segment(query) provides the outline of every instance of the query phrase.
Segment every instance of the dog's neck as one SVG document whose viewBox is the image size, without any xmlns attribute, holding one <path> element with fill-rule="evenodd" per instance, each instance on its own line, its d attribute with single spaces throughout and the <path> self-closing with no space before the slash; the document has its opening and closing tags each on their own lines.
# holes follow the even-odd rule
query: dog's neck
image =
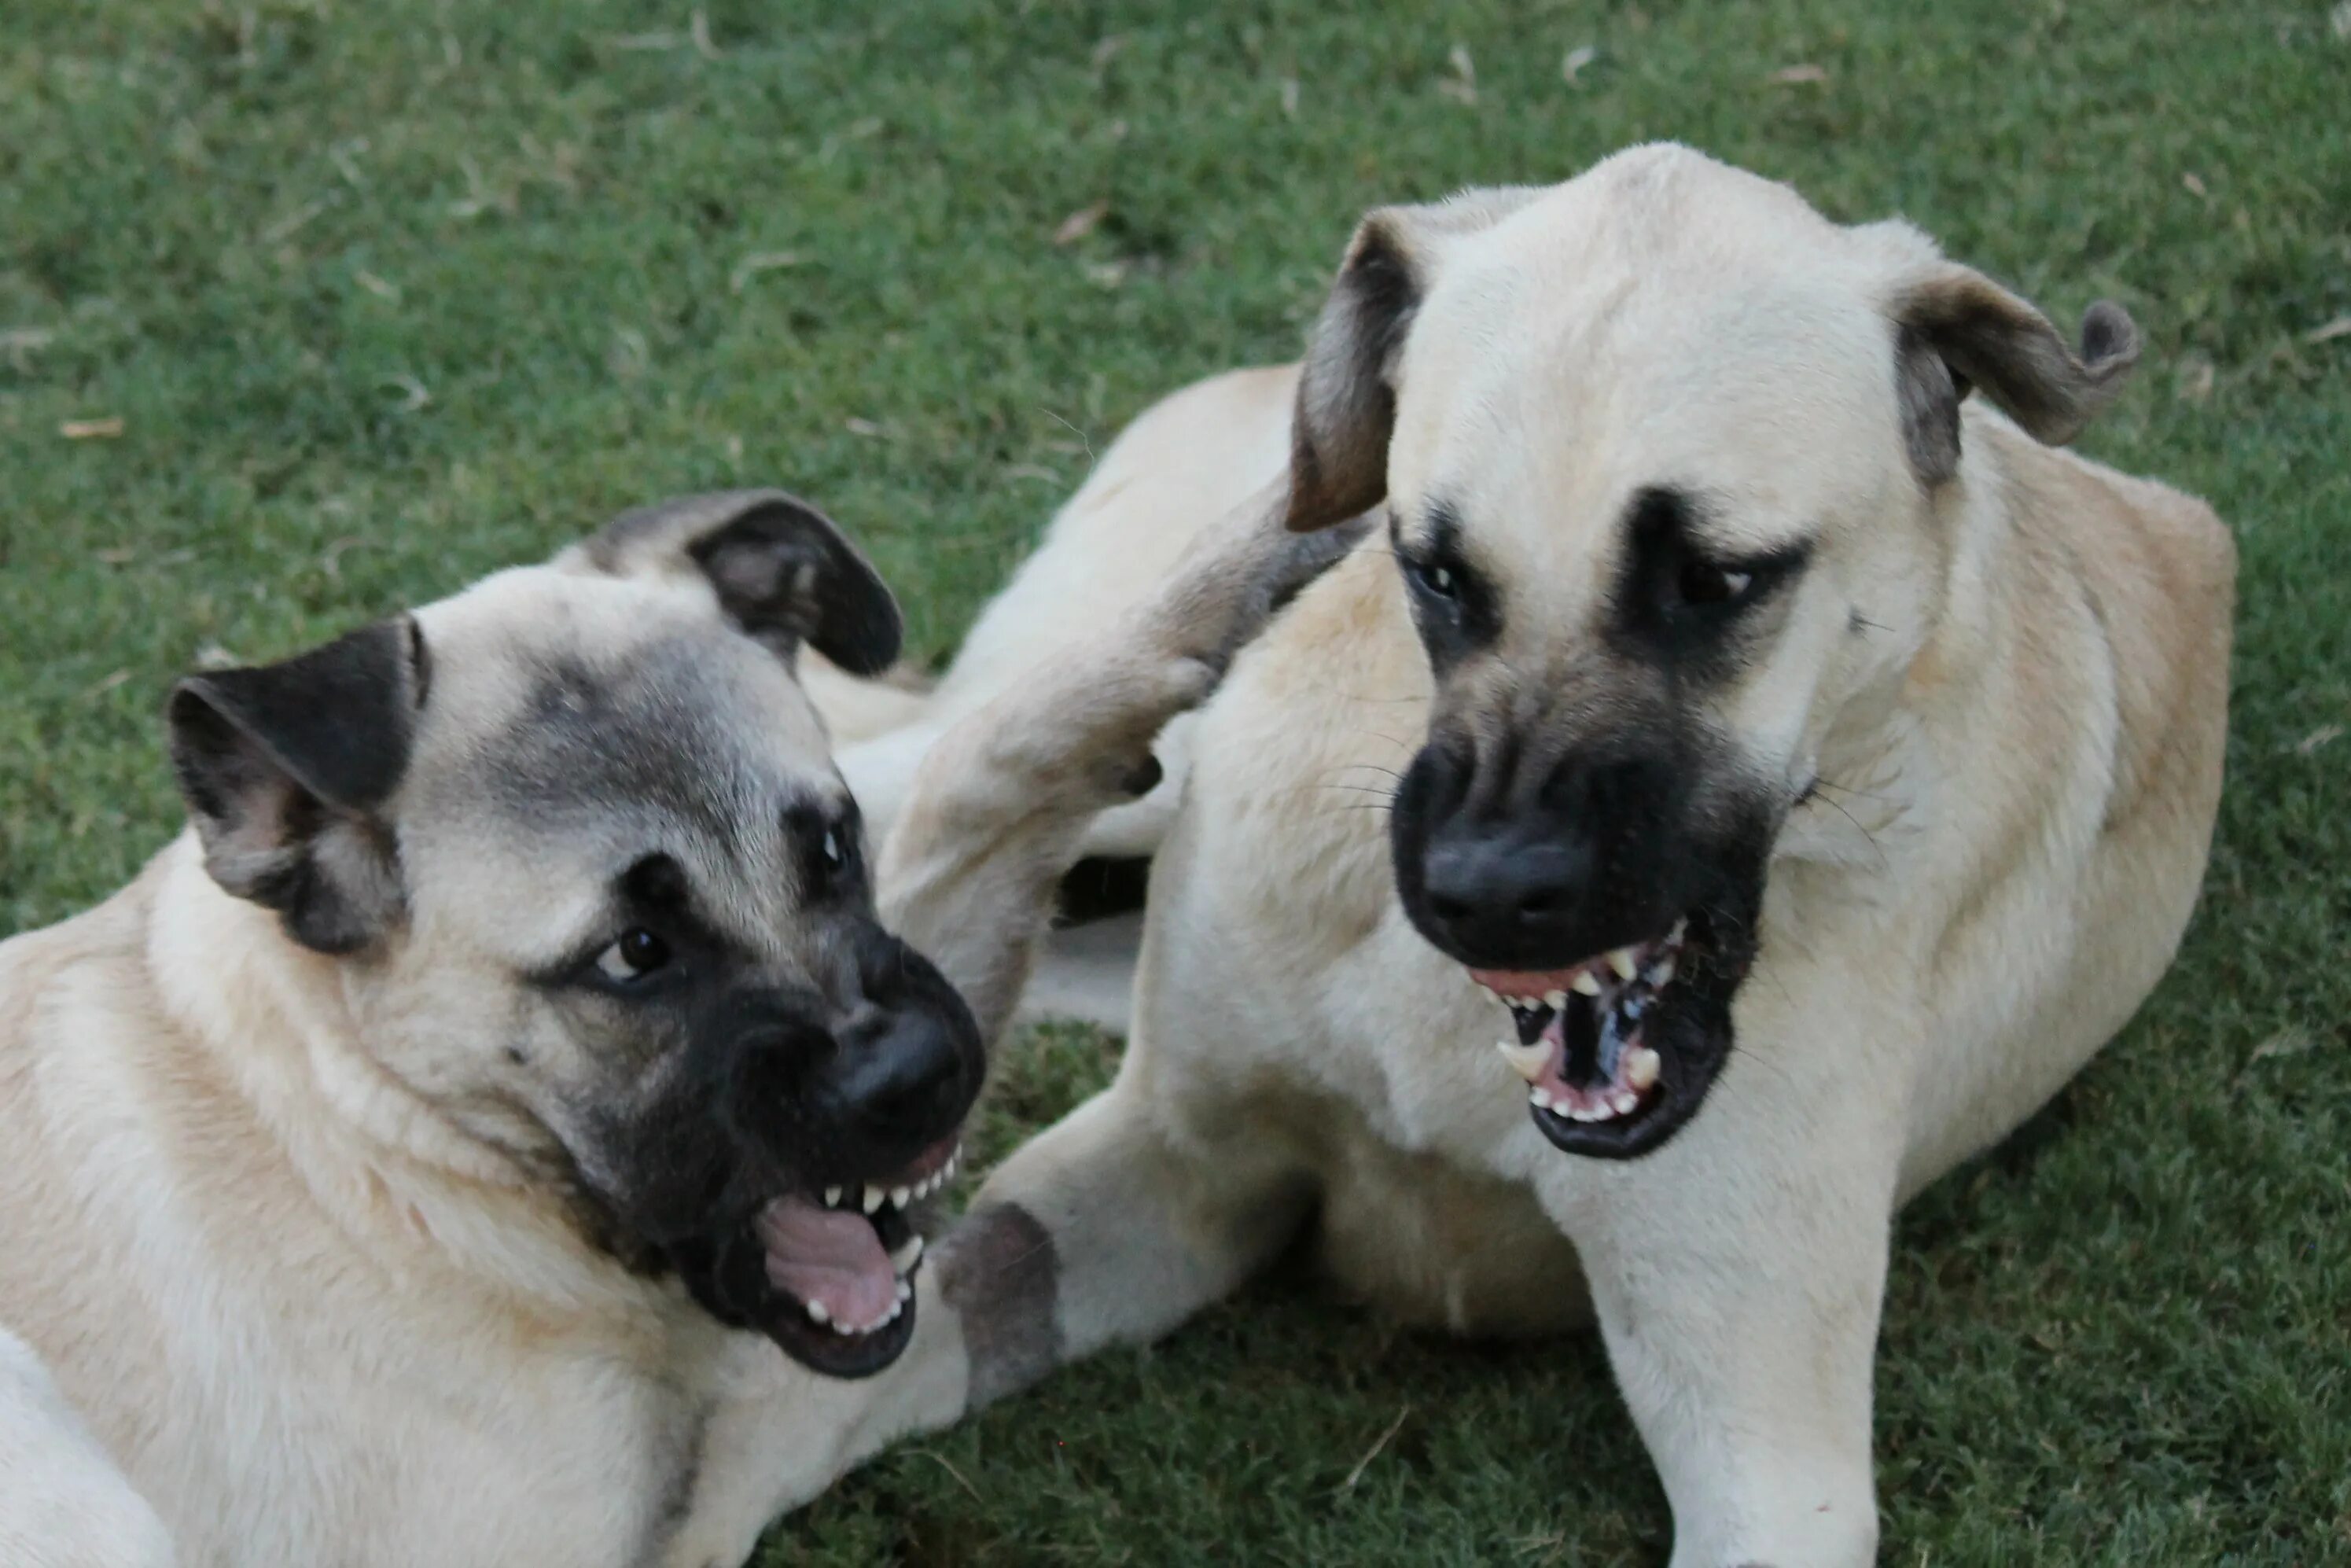
<svg viewBox="0 0 2351 1568">
<path fill-rule="evenodd" d="M 272 913 L 223 891 L 205 872 L 195 837 L 190 832 L 166 849 L 150 927 L 148 957 L 162 999 L 175 1020 L 221 1061 L 281 1143 L 310 1136 L 322 1122 L 390 1156 L 492 1186 L 519 1186 L 522 1178 L 510 1163 L 463 1136 L 424 1100 L 390 1073 L 362 1048 L 346 1003 L 336 959 L 308 950 L 287 936 Z"/>
<path fill-rule="evenodd" d="M 270 912 L 225 893 L 208 875 L 192 832 L 166 848 L 154 868 L 147 958 L 158 998 L 181 1036 L 205 1054 L 317 1203 L 353 1235 L 397 1236 L 455 1261 L 470 1279 L 502 1281 L 512 1290 L 558 1308 L 604 1307 L 649 1289 L 591 1245 L 542 1177 L 506 1153 L 468 1135 L 366 1050 L 352 1019 L 336 960 L 303 947 L 287 936 Z"/>
<path fill-rule="evenodd" d="M 2019 695 L 2011 676 L 2016 649 L 2040 635 L 2053 596 L 2063 595 L 2062 542 L 2030 537 L 2019 528 L 2003 437 L 2025 440 L 1996 417 L 1979 414 L 1968 425 L 1970 438 L 1959 473 L 1933 500 L 1934 515 L 1925 521 L 1947 542 L 1939 603 L 1916 653 L 1844 701 L 1826 719 L 1814 752 L 1817 794 L 1811 810 L 1792 813 L 1780 852 L 1799 862 L 1841 867 L 1872 881 L 1903 880 L 1897 864 L 1914 843 L 1923 849 L 1951 817 L 1950 804 L 1938 795 L 1961 770 L 1956 760 L 1986 748 L 2007 748 Z M 1980 817 L 1993 807 L 1979 800 L 1968 810 Z"/>
</svg>

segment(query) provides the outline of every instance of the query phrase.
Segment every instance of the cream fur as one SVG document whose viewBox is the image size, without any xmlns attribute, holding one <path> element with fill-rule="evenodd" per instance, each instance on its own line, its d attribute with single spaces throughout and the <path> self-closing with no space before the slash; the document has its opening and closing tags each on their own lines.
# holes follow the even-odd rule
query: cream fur
<svg viewBox="0 0 2351 1568">
<path fill-rule="evenodd" d="M 1698 1117 L 1661 1150 L 1625 1164 L 1565 1156 L 1530 1125 L 1523 1086 L 1491 1049 L 1507 1015 L 1409 927 L 1395 897 L 1378 798 L 1425 732 L 1432 684 L 1384 542 L 1374 538 L 1279 617 L 1181 739 L 1187 777 L 1159 847 L 1134 987 L 1134 1030 L 1116 1083 L 1000 1168 L 977 1206 L 1033 1216 L 1057 1259 L 1058 1355 L 1160 1333 L 1247 1276 L 1318 1207 L 1320 1249 L 1343 1282 L 1395 1315 L 1469 1333 L 1544 1331 L 1593 1319 L 1674 1508 L 1677 1565 L 1868 1563 L 1876 1552 L 1869 1391 L 1891 1217 L 1903 1199 L 2043 1104 L 2131 1015 L 2169 961 L 2199 889 L 2220 785 L 2234 556 L 2226 530 L 2192 497 L 2040 445 L 1979 400 L 1966 405 L 1957 475 L 1930 491 L 1912 471 L 1897 418 L 1891 314 L 1958 270 L 1903 225 L 1837 230 L 1788 192 L 1676 148 L 1624 153 L 1564 186 L 1394 219 L 1428 287 L 1401 355 L 1384 490 L 1403 508 L 1443 487 L 1513 599 L 1507 659 L 1536 682 L 1580 680 L 1620 497 L 1637 484 L 1695 477 L 1737 499 L 1727 523 L 1750 546 L 1818 530 L 1807 581 L 1773 647 L 1712 715 L 1795 792 L 1811 768 L 1841 788 L 1793 809 L 1777 841 L 1759 965 L 1737 1001 L 1738 1050 Z M 945 689 L 998 685 L 991 728 L 1047 740 L 1070 722 L 1013 672 L 1064 664 L 1053 626 L 1149 600 L 1172 524 L 1156 497 L 1180 497 L 1196 524 L 1281 489 L 1296 371 L 1270 369 L 1204 382 L 1138 418 L 983 623 L 990 643 Z M 1847 636 L 1849 606 L 1879 630 Z"/>
</svg>

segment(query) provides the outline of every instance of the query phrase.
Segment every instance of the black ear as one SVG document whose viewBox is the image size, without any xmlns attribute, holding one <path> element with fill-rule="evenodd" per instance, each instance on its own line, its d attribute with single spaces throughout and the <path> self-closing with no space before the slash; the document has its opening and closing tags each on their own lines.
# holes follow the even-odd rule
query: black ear
<svg viewBox="0 0 2351 1568">
<path fill-rule="evenodd" d="M 2085 314 L 2078 355 L 2038 309 L 1971 269 L 1943 262 L 1924 279 L 1907 286 L 1895 300 L 1897 397 L 1913 467 L 1930 488 L 1955 474 L 1960 455 L 1959 403 L 1977 386 L 2029 434 L 2047 444 L 2063 444 L 2074 439 L 2116 394 L 2139 355 L 2138 333 L 2129 316 L 2112 301 L 2095 302 Z"/>
<path fill-rule="evenodd" d="M 869 676 L 887 669 L 899 654 L 904 623 L 893 597 L 869 562 L 831 520 L 811 506 L 780 490 L 746 490 L 674 498 L 622 515 L 579 549 L 587 563 L 616 576 L 693 569 L 707 579 L 724 612 L 747 632 L 789 661 L 803 642 L 851 674 Z"/>
<path fill-rule="evenodd" d="M 405 904 L 396 849 L 382 810 L 406 770 L 428 680 L 427 653 L 414 621 L 402 617 L 363 629 L 282 663 L 189 677 L 174 687 L 167 706 L 171 754 L 180 787 L 204 848 L 207 871 L 225 891 L 277 911 L 290 936 L 319 952 L 342 955 L 364 947 L 399 917 Z"/>
<path fill-rule="evenodd" d="M 1307 532 L 1341 522 L 1375 506 L 1386 494 L 1386 454 L 1395 418 L 1397 361 L 1442 246 L 1448 239 L 1491 226 L 1542 193 L 1539 187 L 1500 187 L 1468 191 L 1437 204 L 1378 209 L 1366 215 L 1351 241 L 1329 298 L 1311 335 L 1301 371 L 1294 416 L 1287 527 Z"/>
</svg>

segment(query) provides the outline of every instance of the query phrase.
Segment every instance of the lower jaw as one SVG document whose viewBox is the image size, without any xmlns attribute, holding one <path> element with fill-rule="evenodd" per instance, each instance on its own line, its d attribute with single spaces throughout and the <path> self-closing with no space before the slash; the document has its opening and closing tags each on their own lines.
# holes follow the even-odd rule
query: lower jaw
<svg viewBox="0 0 2351 1568">
<path fill-rule="evenodd" d="M 878 1375 L 897 1361 L 912 1340 L 919 1299 L 908 1299 L 895 1319 L 869 1333 L 847 1335 L 811 1322 L 798 1302 L 786 1301 L 774 1321 L 762 1325 L 764 1333 L 792 1360 L 810 1370 L 835 1379 L 852 1380 Z"/>
</svg>

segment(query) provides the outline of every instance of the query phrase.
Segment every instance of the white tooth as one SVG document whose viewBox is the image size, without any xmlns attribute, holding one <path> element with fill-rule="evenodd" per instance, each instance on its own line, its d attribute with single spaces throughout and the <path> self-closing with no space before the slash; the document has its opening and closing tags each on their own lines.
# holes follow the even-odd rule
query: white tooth
<svg viewBox="0 0 2351 1568">
<path fill-rule="evenodd" d="M 1550 1092 L 1546 1089 L 1537 1088 L 1531 1091 L 1530 1097 L 1531 1101 L 1537 1108 L 1548 1111 L 1555 1109 L 1555 1103 Z"/>
<path fill-rule="evenodd" d="M 1590 1123 L 1604 1119 L 1608 1114 L 1604 1108 L 1595 1105 L 1593 1106 L 1575 1109 L 1572 1113 L 1573 1119 L 1579 1122 Z"/>
<path fill-rule="evenodd" d="M 1496 1042 L 1497 1047 L 1512 1071 L 1531 1083 L 1541 1079 L 1548 1066 L 1552 1056 L 1552 1048 L 1547 1041 L 1539 1040 L 1531 1045 L 1523 1045 L 1517 1041 L 1505 1039 Z"/>
<path fill-rule="evenodd" d="M 1668 945 L 1678 946 L 1684 937 L 1687 923 L 1687 916 L 1677 918 L 1667 937 Z"/>
<path fill-rule="evenodd" d="M 1623 1067 L 1625 1081 L 1634 1091 L 1645 1091 L 1656 1083 L 1659 1075 L 1661 1061 L 1657 1052 L 1651 1048 L 1635 1045 L 1626 1052 Z"/>
<path fill-rule="evenodd" d="M 837 1185 L 824 1189 L 823 1200 L 826 1207 L 839 1207 L 842 1193 L 842 1188 Z"/>
<path fill-rule="evenodd" d="M 1648 976 L 1652 988 L 1660 989 L 1671 983 L 1677 974 L 1677 967 L 1672 957 L 1668 956 L 1659 961 Z"/>
<path fill-rule="evenodd" d="M 869 1216 L 877 1212 L 883 1203 L 885 1196 L 881 1188 L 870 1186 L 863 1188 L 862 1203 L 862 1211 Z"/>
<path fill-rule="evenodd" d="M 1610 1098 L 1610 1103 L 1615 1113 L 1619 1115 L 1628 1114 L 1638 1107 L 1639 1096 L 1630 1090 L 1618 1090 Z"/>
<path fill-rule="evenodd" d="M 1566 1005 L 1566 993 L 1562 990 L 1554 989 L 1547 993 L 1543 999 L 1545 1006 L 1555 1011 L 1562 1010 Z"/>
<path fill-rule="evenodd" d="M 922 1236 L 914 1235 L 890 1254 L 893 1271 L 903 1277 L 914 1269 L 923 1254 L 925 1243 Z"/>
<path fill-rule="evenodd" d="M 1622 947 L 1606 955 L 1606 963 L 1620 979 L 1631 979 L 1637 971 L 1636 955 L 1632 947 Z"/>
<path fill-rule="evenodd" d="M 831 1325 L 831 1313 L 821 1301 L 812 1300 L 805 1302 L 805 1310 L 809 1317 L 819 1325 Z"/>
<path fill-rule="evenodd" d="M 1599 980 L 1587 967 L 1577 970 L 1570 980 L 1571 988 L 1578 993 L 1590 998 L 1599 997 L 1602 988 Z"/>
<path fill-rule="evenodd" d="M 960 1153 L 959 1149 L 949 1156 L 940 1172 L 939 1180 L 943 1186 L 956 1175 L 959 1164 Z"/>
<path fill-rule="evenodd" d="M 910 1300 L 913 1292 L 911 1285 L 904 1281 L 901 1281 L 896 1287 L 896 1301 L 902 1305 Z"/>
<path fill-rule="evenodd" d="M 889 1194 L 889 1199 L 893 1206 L 901 1208 L 905 1207 L 911 1200 L 912 1195 L 908 1187 L 901 1186 L 892 1188 Z"/>
</svg>

